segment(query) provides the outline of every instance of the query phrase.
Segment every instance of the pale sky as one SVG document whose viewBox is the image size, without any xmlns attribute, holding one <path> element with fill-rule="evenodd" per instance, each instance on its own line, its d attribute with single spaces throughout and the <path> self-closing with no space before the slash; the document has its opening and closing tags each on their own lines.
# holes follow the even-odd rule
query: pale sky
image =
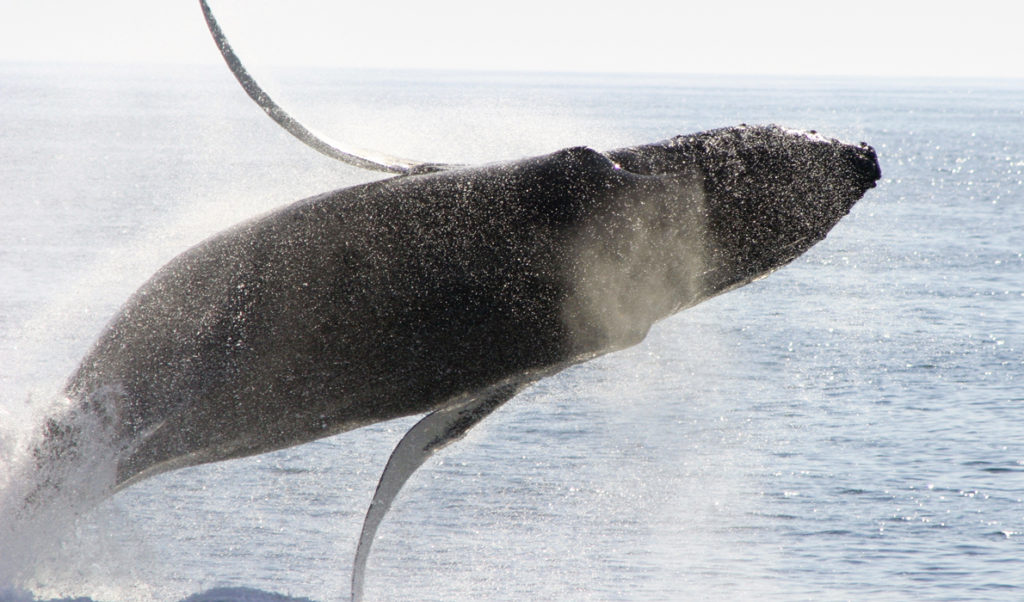
<svg viewBox="0 0 1024 602">
<path fill-rule="evenodd" d="M 1024 0 L 859 0 L 839 3 L 822 0 L 624 0 L 617 4 L 606 0 L 437 0 L 373 2 L 366 0 L 210 0 L 211 6 L 244 62 L 257 70 L 260 65 L 287 65 L 389 68 L 757 74 L 1024 78 Z M 61 61 L 216 64 L 221 61 L 205 28 L 196 0 L 0 0 L 0 61 Z"/>
</svg>

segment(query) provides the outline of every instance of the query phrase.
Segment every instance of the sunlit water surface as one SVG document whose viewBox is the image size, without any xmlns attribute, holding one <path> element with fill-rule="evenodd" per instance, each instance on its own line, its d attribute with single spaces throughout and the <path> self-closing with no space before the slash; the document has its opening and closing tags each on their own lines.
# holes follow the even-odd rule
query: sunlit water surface
<svg viewBox="0 0 1024 602">
<path fill-rule="evenodd" d="M 409 482 L 378 534 L 367 577 L 367 598 L 392 600 L 628 600 L 1021 599 L 1024 589 L 1024 83 L 867 81 L 335 72 L 266 73 L 285 103 L 311 125 L 341 140 L 426 160 L 472 163 L 512 158 L 583 144 L 603 150 L 725 125 L 773 122 L 873 144 L 879 152 L 885 178 L 821 244 L 781 272 L 658 324 L 644 344 L 541 381 L 425 465 Z M 321 158 L 272 125 L 221 70 L 160 70 L 0 65 L 0 178 L 0 451 L 11 455 L 117 306 L 165 260 L 224 226 L 308 195 L 378 177 Z M 35 558 L 0 558 L 0 569 L 20 572 L 18 583 L 0 584 L 3 602 L 73 596 L 98 600 L 271 599 L 270 593 L 321 601 L 344 599 L 360 524 L 385 459 L 412 419 L 376 426 L 272 454 L 173 472 L 129 488 L 82 517 L 57 526 L 54 542 L 22 542 Z"/>
</svg>

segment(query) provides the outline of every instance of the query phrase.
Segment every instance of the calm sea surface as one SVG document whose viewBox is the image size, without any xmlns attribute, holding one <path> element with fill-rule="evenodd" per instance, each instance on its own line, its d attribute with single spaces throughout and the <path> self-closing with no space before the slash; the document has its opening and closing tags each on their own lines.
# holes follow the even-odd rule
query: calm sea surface
<svg viewBox="0 0 1024 602">
<path fill-rule="evenodd" d="M 765 279 L 665 321 L 638 347 L 585 364 L 538 383 L 424 466 L 410 481 L 380 530 L 367 575 L 367 598 L 386 600 L 905 600 L 1024 599 L 1024 82 L 958 82 L 279 71 L 258 74 L 305 123 L 340 140 L 418 159 L 469 163 L 514 158 L 583 143 L 602 150 L 730 124 L 772 122 L 872 144 L 878 150 L 885 178 L 826 239 L 796 263 Z M 118 305 L 164 261 L 224 226 L 302 197 L 377 177 L 321 158 L 270 123 L 223 70 L 0 65 L 0 451 L 11 452 Z M 18 584 L 0 584 L 0 601 L 76 596 L 100 600 L 178 600 L 222 587 L 230 599 L 269 600 L 269 592 L 321 601 L 344 599 L 360 523 L 388 454 L 412 420 L 402 420 L 263 456 L 173 472 L 131 487 L 67 527 Z"/>
</svg>

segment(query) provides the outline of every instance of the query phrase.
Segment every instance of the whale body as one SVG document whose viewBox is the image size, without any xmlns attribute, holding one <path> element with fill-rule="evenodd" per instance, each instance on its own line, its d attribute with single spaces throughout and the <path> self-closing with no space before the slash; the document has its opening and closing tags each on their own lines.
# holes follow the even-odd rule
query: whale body
<svg viewBox="0 0 1024 602">
<path fill-rule="evenodd" d="M 402 442 L 385 471 L 360 544 L 359 577 L 376 525 L 406 478 L 434 450 L 457 437 L 528 384 L 577 363 L 639 343 L 656 321 L 779 269 L 822 239 L 881 176 L 874 149 L 775 126 L 738 126 L 605 152 L 579 147 L 515 161 L 393 177 L 308 198 L 237 225 L 181 253 L 129 298 L 64 387 L 72 409 L 48 422 L 35 454 L 40 464 L 65 462 L 85 435 L 106 437 L 114 463 L 110 492 L 171 469 L 267 452 L 402 416 L 429 414 Z"/>
</svg>

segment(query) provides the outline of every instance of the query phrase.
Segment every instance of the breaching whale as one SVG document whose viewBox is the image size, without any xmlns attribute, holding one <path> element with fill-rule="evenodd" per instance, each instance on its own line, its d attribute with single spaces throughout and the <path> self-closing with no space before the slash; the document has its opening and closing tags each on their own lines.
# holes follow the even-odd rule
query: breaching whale
<svg viewBox="0 0 1024 602">
<path fill-rule="evenodd" d="M 531 383 L 567 367 L 640 342 L 655 322 L 783 267 L 821 239 L 877 181 L 881 174 L 873 148 L 775 126 L 741 126 L 714 130 L 606 152 L 577 147 L 515 161 L 465 167 L 405 162 L 391 178 L 313 196 L 237 225 L 181 253 L 144 284 L 115 315 L 64 387 L 71 409 L 49 421 L 34 454 L 40 466 L 71 462 L 82 437 L 103 437 L 111 451 L 113 470 L 110 493 L 164 471 L 271 451 L 399 417 L 426 414 L 401 440 L 386 466 L 364 524 L 353 571 L 353 598 L 358 598 L 374 532 L 404 482 L 431 453 L 454 440 Z M 205 4 L 200 2 L 223 53 L 233 57 Z"/>
</svg>

